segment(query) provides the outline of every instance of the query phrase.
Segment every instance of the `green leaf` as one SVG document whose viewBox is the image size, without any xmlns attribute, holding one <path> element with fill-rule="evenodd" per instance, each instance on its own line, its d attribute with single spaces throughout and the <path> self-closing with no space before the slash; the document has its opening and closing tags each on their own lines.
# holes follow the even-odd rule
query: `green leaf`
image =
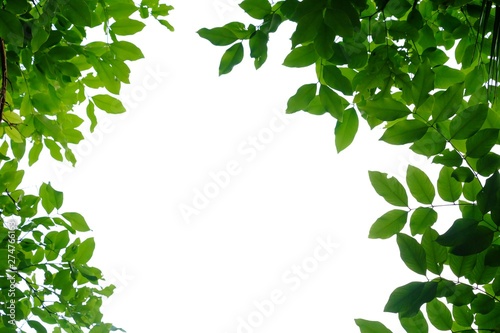
<svg viewBox="0 0 500 333">
<path fill-rule="evenodd" d="M 426 204 L 432 204 L 435 196 L 435 190 L 428 176 L 423 171 L 416 167 L 409 165 L 407 170 L 406 179 L 409 189 L 414 198 L 421 203 Z"/>
<path fill-rule="evenodd" d="M 397 234 L 397 242 L 400 252 L 401 258 L 408 268 L 421 275 L 426 275 L 427 268 L 426 259 L 426 254 L 422 246 L 412 237 L 402 233 Z"/>
<path fill-rule="evenodd" d="M 453 254 L 449 254 L 449 261 L 448 263 L 453 273 L 458 277 L 464 276 L 472 272 L 476 263 L 476 255 L 462 256 L 455 255 Z M 456 305 L 469 304 L 467 303 L 462 303 L 458 301 L 454 302 L 447 300 Z"/>
<path fill-rule="evenodd" d="M 474 317 L 471 311 L 467 305 L 458 306 L 454 305 L 453 306 L 452 312 L 455 320 L 458 324 L 465 327 L 469 327 L 472 325 Z"/>
<path fill-rule="evenodd" d="M 88 238 L 79 245 L 77 254 L 75 255 L 74 262 L 76 264 L 85 264 L 89 261 L 93 254 L 93 252 L 95 248 L 95 243 L 93 238 Z"/>
<path fill-rule="evenodd" d="M 490 152 L 483 156 L 478 160 L 476 165 L 477 171 L 481 176 L 487 177 L 491 175 L 496 171 L 500 169 L 500 155 L 496 154 L 497 153 Z"/>
<path fill-rule="evenodd" d="M 466 145 L 467 157 L 479 158 L 489 153 L 498 140 L 499 130 L 498 128 L 489 128 L 480 130 L 476 133 L 466 141 Z"/>
<path fill-rule="evenodd" d="M 408 206 L 408 198 L 405 189 L 397 179 L 393 177 L 387 178 L 387 174 L 375 171 L 369 171 L 369 177 L 372 185 L 377 193 L 385 199 L 389 203 L 395 206 L 406 207 Z"/>
<path fill-rule="evenodd" d="M 233 43 L 239 39 L 230 29 L 222 27 L 218 27 L 210 29 L 204 28 L 197 31 L 198 35 L 203 38 L 209 40 L 213 45 L 220 46 L 224 46 L 229 45 Z"/>
<path fill-rule="evenodd" d="M 485 121 L 488 113 L 488 106 L 484 104 L 477 104 L 457 113 L 450 123 L 450 131 L 451 139 L 467 139 L 473 135 L 481 128 Z"/>
<path fill-rule="evenodd" d="M 434 299 L 426 305 L 426 310 L 429 320 L 433 326 L 440 330 L 451 330 L 453 321 L 451 314 L 448 308 L 442 302 L 437 299 Z"/>
<path fill-rule="evenodd" d="M 313 44 L 308 44 L 308 45 L 296 47 L 287 55 L 283 63 L 284 66 L 291 67 L 306 67 L 313 64 L 318 60 L 319 56 L 316 52 Z"/>
<path fill-rule="evenodd" d="M 421 306 L 435 298 L 438 284 L 437 282 L 411 282 L 403 286 L 397 288 L 392 292 L 384 309 L 385 312 L 399 313 L 401 317 L 411 317 L 417 315 Z"/>
<path fill-rule="evenodd" d="M 435 93 L 435 100 L 432 112 L 433 123 L 440 122 L 448 119 L 454 115 L 460 106 L 462 102 L 463 98 L 463 83 L 459 83 L 451 86 L 443 93 Z"/>
<path fill-rule="evenodd" d="M 437 212 L 433 209 L 429 207 L 418 207 L 412 214 L 410 220 L 410 229 L 412 235 L 420 234 L 424 234 L 428 229 L 430 227 L 437 221 Z"/>
<path fill-rule="evenodd" d="M 453 169 L 449 167 L 445 166 L 440 171 L 437 183 L 437 188 L 439 196 L 444 200 L 450 202 L 454 202 L 460 198 L 462 191 L 462 186 L 456 179 L 452 177 Z"/>
<path fill-rule="evenodd" d="M 365 111 L 368 115 L 384 121 L 391 121 L 407 117 L 411 112 L 408 107 L 399 101 L 393 99 L 389 97 L 384 97 L 382 98 L 378 98 L 374 100 L 367 100 L 365 104 L 359 106 L 360 110 Z"/>
<path fill-rule="evenodd" d="M 140 21 L 127 18 L 123 19 L 120 19 L 113 23 L 110 27 L 113 32 L 117 35 L 123 35 L 121 36 L 129 35 L 133 35 L 139 32 L 145 27 L 144 23 Z"/>
<path fill-rule="evenodd" d="M 332 88 L 341 92 L 346 95 L 352 95 L 353 93 L 352 84 L 350 80 L 342 74 L 341 70 L 335 66 L 329 65 L 325 65 L 327 66 L 322 66 L 322 72 L 323 78 L 326 84 Z"/>
<path fill-rule="evenodd" d="M 383 135 L 380 139 L 381 140 L 394 145 L 400 145 L 409 143 L 414 142 L 423 137 L 427 131 L 429 127 L 424 123 L 419 120 L 414 119 L 410 120 L 404 120 L 397 122 L 386 130 Z"/>
<path fill-rule="evenodd" d="M 361 333 L 393 333 L 388 328 L 381 323 L 377 321 L 372 321 L 361 319 L 355 319 L 355 323 L 359 328 Z"/>
<path fill-rule="evenodd" d="M 370 229 L 368 237 L 372 239 L 378 238 L 383 239 L 387 239 L 400 232 L 403 228 L 407 221 L 408 212 L 401 210 L 391 210 L 383 215 L 374 222 Z"/>
<path fill-rule="evenodd" d="M 456 306 L 461 306 L 466 305 L 471 303 L 476 296 L 473 291 L 472 287 L 469 285 L 463 284 L 459 283 L 461 284 L 457 284 L 455 288 L 455 292 L 451 295 L 446 297 L 448 302 Z M 473 262 L 475 263 L 475 256 L 471 256 L 474 260 Z M 458 258 L 465 258 L 463 257 L 455 257 Z"/>
<path fill-rule="evenodd" d="M 143 53 L 138 47 L 131 43 L 126 41 L 115 41 L 110 46 L 111 50 L 116 56 L 120 60 L 132 60 L 130 61 L 138 60 L 144 57 Z"/>
<path fill-rule="evenodd" d="M 63 0 L 56 0 L 60 4 L 63 15 L 73 24 L 79 26 L 91 26 L 92 21 L 91 18 L 91 12 L 89 7 L 84 0 L 73 0 L 69 1 Z"/>
<path fill-rule="evenodd" d="M 462 182 L 467 182 L 467 183 L 472 181 L 476 178 L 475 177 L 473 173 L 469 167 L 458 167 L 452 172 L 451 176 L 458 181 L 464 183 Z"/>
<path fill-rule="evenodd" d="M 407 333 L 428 333 L 428 325 L 426 320 L 421 311 L 419 311 L 415 316 L 411 317 L 403 317 L 399 316 L 400 323 Z"/>
<path fill-rule="evenodd" d="M 441 153 L 445 148 L 447 143 L 445 138 L 439 133 L 433 129 L 429 129 L 423 137 L 413 143 L 409 148 L 416 153 L 429 157 L 434 156 Z"/>
<path fill-rule="evenodd" d="M 22 46 L 24 41 L 24 31 L 20 21 L 17 16 L 13 14 L 9 11 L 2 9 L 0 12 L 0 37 L 4 39 L 7 43 L 18 46 Z"/>
<path fill-rule="evenodd" d="M 428 97 L 430 91 L 434 90 L 434 82 L 435 74 L 431 69 L 428 63 L 422 63 L 419 67 L 412 82 L 411 90 L 412 94 L 412 98 L 414 102 L 416 108 L 423 104 Z"/>
<path fill-rule="evenodd" d="M 38 159 L 44 145 L 38 142 L 35 142 L 29 152 L 28 157 L 28 165 L 30 166 L 34 164 Z"/>
<path fill-rule="evenodd" d="M 476 314 L 475 321 L 476 324 L 480 327 L 486 329 L 491 328 L 496 328 L 500 327 L 500 302 L 496 302 L 493 310 L 486 314 L 482 314 L 480 313 Z"/>
<path fill-rule="evenodd" d="M 335 129 L 335 143 L 338 154 L 339 153 L 350 145 L 353 141 L 357 132 L 359 123 L 358 117 L 356 112 L 354 108 L 350 108 L 345 110 L 343 116 L 343 120 L 337 122 Z"/>
<path fill-rule="evenodd" d="M 247 14 L 256 19 L 262 19 L 267 15 L 271 13 L 272 7 L 271 9 L 271 4 L 266 0 L 243 0 L 239 5 Z"/>
<path fill-rule="evenodd" d="M 342 121 L 343 119 L 344 106 L 343 106 L 341 97 L 327 86 L 321 84 L 319 91 L 319 96 L 322 105 L 324 109 L 339 121 Z"/>
<path fill-rule="evenodd" d="M 314 40 L 314 46 L 317 53 L 321 58 L 325 59 L 329 59 L 333 56 L 334 52 L 333 46 L 335 35 L 334 31 L 326 24 L 322 23 L 319 27 L 318 32 Z"/>
<path fill-rule="evenodd" d="M 435 157 L 434 158 L 432 162 L 434 163 L 438 163 L 444 165 L 448 167 L 457 167 L 461 165 L 463 160 L 462 156 L 455 150 L 445 150 L 443 153 Z"/>
<path fill-rule="evenodd" d="M 101 94 L 92 97 L 92 99 L 96 106 L 102 110 L 108 113 L 113 114 L 117 114 L 125 112 L 126 110 L 122 103 L 117 99 L 116 98 L 109 95 Z"/>
<path fill-rule="evenodd" d="M 293 113 L 302 110 L 306 109 L 307 107 L 316 95 L 317 84 L 313 83 L 311 84 L 306 84 L 300 87 L 297 91 L 288 101 L 287 106 L 286 113 Z"/>
<path fill-rule="evenodd" d="M 495 306 L 495 300 L 489 296 L 479 293 L 475 296 L 477 297 L 472 301 L 471 306 L 471 310 L 476 313 L 481 314 L 487 314 L 493 310 L 494 310 Z"/>
<path fill-rule="evenodd" d="M 447 259 L 448 256 L 447 249 L 435 241 L 439 235 L 434 229 L 428 228 L 424 233 L 422 237 L 421 244 L 426 253 L 427 269 L 433 273 L 439 275 L 443 272 L 443 264 Z"/>
<path fill-rule="evenodd" d="M 87 223 L 82 215 L 78 213 L 74 212 L 67 212 L 62 214 L 62 215 L 65 219 L 69 221 L 73 229 L 83 232 L 91 230 L 90 229 Z"/>
<path fill-rule="evenodd" d="M 232 46 L 226 50 L 221 59 L 219 67 L 219 75 L 223 75 L 228 73 L 232 71 L 233 67 L 240 63 L 243 59 L 244 51 L 242 43 L 237 43 Z"/>
<path fill-rule="evenodd" d="M 27 320 L 27 324 L 32 328 L 38 333 L 47 333 L 47 331 L 46 329 L 40 322 L 32 320 Z"/>
</svg>

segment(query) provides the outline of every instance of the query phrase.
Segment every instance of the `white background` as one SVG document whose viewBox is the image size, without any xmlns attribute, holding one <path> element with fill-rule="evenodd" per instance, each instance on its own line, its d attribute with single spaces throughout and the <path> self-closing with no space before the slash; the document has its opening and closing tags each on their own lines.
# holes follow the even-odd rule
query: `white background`
<svg viewBox="0 0 500 333">
<path fill-rule="evenodd" d="M 64 192 L 66 201 L 61 211 L 82 212 L 93 231 L 86 235 L 95 237 L 97 245 L 91 264 L 102 269 L 109 282 L 117 286 L 116 294 L 104 304 L 105 320 L 132 332 L 220 333 L 283 332 L 358 332 L 353 318 L 380 320 L 400 332 L 396 314 L 383 314 L 383 308 L 391 291 L 398 286 L 422 278 L 410 272 L 400 260 L 395 240 L 382 241 L 367 239 L 370 225 L 391 207 L 370 187 L 367 170 L 378 170 L 403 179 L 408 162 L 425 169 L 427 161 L 409 154 L 407 147 L 395 148 L 378 141 L 381 130 L 370 131 L 364 121 L 360 119 L 360 131 L 353 145 L 338 155 L 334 145 L 335 120 L 330 115 L 314 116 L 302 112 L 285 116 L 286 102 L 301 84 L 317 82 L 313 67 L 301 70 L 280 66 L 290 47 L 291 25 L 285 25 L 271 38 L 268 62 L 258 71 L 254 70 L 246 48 L 245 60 L 228 75 L 218 78 L 219 60 L 226 47 L 215 47 L 195 33 L 199 28 L 220 26 L 234 20 L 250 22 L 232 0 L 169 1 L 176 8 L 168 18 L 177 30 L 173 34 L 152 20 L 140 35 L 130 39 L 144 51 L 145 59 L 132 64 L 131 85 L 123 87 L 122 97 L 130 112 L 115 117 L 98 112 L 101 125 L 75 150 L 80 159 L 75 169 L 45 158 L 34 166 L 39 178 L 27 178 L 27 186 L 50 181 L 55 188 Z M 212 182 L 211 173 L 220 173 L 232 161 L 238 163 L 240 173 L 229 178 L 229 183 L 187 222 L 178 209 L 182 204 L 193 206 L 196 190 L 201 191 Z M 339 245 L 327 258 L 313 266 L 319 239 L 332 239 Z M 293 283 L 286 279 L 294 265 L 306 265 L 311 272 Z M 251 136 L 266 140 L 250 159 L 250 153 L 243 154 L 238 147 L 250 148 Z M 268 304 L 272 293 L 282 293 L 281 304 L 260 312 L 255 303 Z M 280 125 L 279 131 L 270 129 L 271 123 Z"/>
</svg>

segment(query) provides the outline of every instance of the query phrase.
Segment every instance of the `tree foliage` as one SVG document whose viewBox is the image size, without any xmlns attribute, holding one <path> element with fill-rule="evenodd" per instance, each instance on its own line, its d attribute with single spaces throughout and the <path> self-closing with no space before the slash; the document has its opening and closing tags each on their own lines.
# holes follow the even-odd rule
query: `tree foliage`
<svg viewBox="0 0 500 333">
<path fill-rule="evenodd" d="M 500 15 L 497 11 L 498 1 L 477 0 L 283 0 L 271 4 L 266 0 L 244 0 L 239 6 L 253 19 L 250 24 L 231 22 L 221 27 L 200 29 L 197 34 L 218 46 L 230 46 L 221 58 L 219 74 L 226 74 L 242 61 L 247 48 L 257 70 L 266 62 L 269 38 L 285 22 L 294 24 L 295 29 L 291 36 L 291 50 L 282 63 L 290 68 L 313 67 L 318 82 L 307 82 L 298 87 L 287 103 L 287 113 L 303 111 L 316 115 L 329 114 L 336 119 L 335 142 L 338 152 L 344 149 L 354 140 L 360 118 L 364 119 L 371 128 L 382 127 L 384 132 L 380 139 L 392 145 L 405 145 L 415 153 L 425 156 L 442 169 L 436 177 L 414 166 L 408 166 L 406 179 L 399 180 L 379 171 L 369 171 L 369 178 L 376 192 L 397 209 L 390 210 L 375 221 L 369 232 L 369 238 L 395 238 L 403 263 L 418 275 L 415 281 L 396 288 L 389 297 L 384 310 L 398 314 L 403 329 L 408 333 L 428 332 L 430 324 L 438 330 L 457 332 L 500 332 L 500 326 L 500 157 L 498 151 L 500 124 L 500 110 L 498 104 L 498 79 L 500 58 Z M 362 333 L 392 332 L 380 322 L 355 319 Z M 455 208 L 454 219 L 439 215 L 439 209 L 444 206 Z"/>
<path fill-rule="evenodd" d="M 0 9 L 0 61 L 1 65 L 0 116 L 0 190 L 0 214 L 3 223 L 0 227 L 0 333 L 33 331 L 40 332 L 106 332 L 122 330 L 102 321 L 101 307 L 103 298 L 113 294 L 114 285 L 104 286 L 102 272 L 97 268 L 89 265 L 95 246 L 93 237 L 85 238 L 81 233 L 89 231 L 90 227 L 79 212 L 62 212 L 63 193 L 53 188 L 50 183 L 40 184 L 38 193 L 26 193 L 20 186 L 25 171 L 19 169 L 20 162 L 26 160 L 30 166 L 37 162 L 42 151 L 48 151 L 55 160 L 77 163 L 71 149 L 83 139 L 81 128 L 89 125 L 92 132 L 98 121 L 96 108 L 108 113 L 121 113 L 126 110 L 117 96 L 122 84 L 129 83 L 130 70 L 127 63 L 144 57 L 139 48 L 122 37 L 138 33 L 145 27 L 144 19 L 151 16 L 169 29 L 173 29 L 164 18 L 172 8 L 155 0 L 144 0 L 139 3 L 129 0 L 3 0 Z M 106 41 L 88 41 L 88 31 L 99 28 L 103 30 Z M 86 115 L 79 111 L 86 108 Z"/>
</svg>

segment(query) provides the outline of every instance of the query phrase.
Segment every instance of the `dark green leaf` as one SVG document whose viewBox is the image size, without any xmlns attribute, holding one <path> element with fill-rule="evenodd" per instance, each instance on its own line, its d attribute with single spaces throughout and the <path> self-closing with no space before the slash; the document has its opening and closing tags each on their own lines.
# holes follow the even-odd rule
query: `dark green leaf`
<svg viewBox="0 0 500 333">
<path fill-rule="evenodd" d="M 419 67 L 412 82 L 412 97 L 416 108 L 423 104 L 428 97 L 430 91 L 434 90 L 434 80 L 435 74 L 431 69 L 428 63 L 422 63 Z"/>
<path fill-rule="evenodd" d="M 319 95 L 323 108 L 334 117 L 339 121 L 342 121 L 343 119 L 344 106 L 343 106 L 341 97 L 326 85 L 320 85 Z"/>
<path fill-rule="evenodd" d="M 443 264 L 447 259 L 448 256 L 447 249 L 435 241 L 439 235 L 434 229 L 428 228 L 424 233 L 422 237 L 421 243 L 426 253 L 427 269 L 433 273 L 439 275 L 442 273 L 443 268 Z"/>
<path fill-rule="evenodd" d="M 494 173 L 496 171 L 500 169 L 500 157 L 497 153 L 490 152 L 483 156 L 478 160 L 476 165 L 477 171 L 481 176 L 487 177 Z"/>
<path fill-rule="evenodd" d="M 351 81 L 346 77 L 342 73 L 336 66 L 327 65 L 322 67 L 323 71 L 323 78 L 326 84 L 332 88 L 341 92 L 346 95 L 352 95 L 353 91 Z"/>
<path fill-rule="evenodd" d="M 0 12 L 0 37 L 4 39 L 8 44 L 19 46 L 23 46 L 24 37 L 24 33 L 23 28 L 20 21 L 17 16 L 13 14 L 9 11 L 2 9 Z"/>
<path fill-rule="evenodd" d="M 433 163 L 438 163 L 444 165 L 448 167 L 459 167 L 462 163 L 463 159 L 462 157 L 457 151 L 453 150 L 445 150 L 443 153 L 433 158 Z"/>
<path fill-rule="evenodd" d="M 417 315 L 421 306 L 435 298 L 437 289 L 438 283 L 434 282 L 411 282 L 395 289 L 390 296 L 388 301 L 384 309 L 385 312 L 399 313 L 403 317 L 411 317 Z"/>
<path fill-rule="evenodd" d="M 435 99 L 434 106 L 432 112 L 433 123 L 440 122 L 448 119 L 454 115 L 460 106 L 462 102 L 463 98 L 463 83 L 459 83 L 454 85 L 450 87 L 443 93 L 437 93 Z"/>
<path fill-rule="evenodd" d="M 459 325 L 466 327 L 470 327 L 472 324 L 474 318 L 472 313 L 468 306 L 466 305 L 459 306 L 453 305 L 452 313 L 455 320 Z"/>
</svg>

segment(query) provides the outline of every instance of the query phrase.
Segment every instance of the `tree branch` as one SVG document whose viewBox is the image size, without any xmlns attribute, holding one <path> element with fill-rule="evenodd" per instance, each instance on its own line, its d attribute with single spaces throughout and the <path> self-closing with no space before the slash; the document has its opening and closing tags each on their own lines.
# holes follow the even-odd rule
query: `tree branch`
<svg viewBox="0 0 500 333">
<path fill-rule="evenodd" d="M 1 37 L 0 40 L 0 50 L 1 60 L 0 58 L 1 64 L 1 76 L 2 82 L 0 90 L 0 122 L 2 121 L 3 115 L 3 111 L 5 106 L 6 98 L 7 72 L 7 61 L 5 45 L 4 41 Z"/>
</svg>

